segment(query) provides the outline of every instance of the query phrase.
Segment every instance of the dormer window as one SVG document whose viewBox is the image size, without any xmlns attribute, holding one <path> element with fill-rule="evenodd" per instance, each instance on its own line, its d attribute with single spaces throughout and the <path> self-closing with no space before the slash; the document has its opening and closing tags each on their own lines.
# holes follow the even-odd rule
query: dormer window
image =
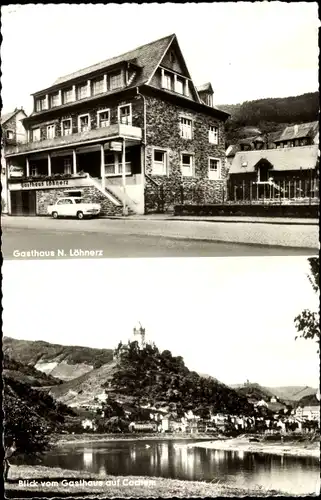
<svg viewBox="0 0 321 500">
<path fill-rule="evenodd" d="M 74 89 L 70 88 L 63 91 L 63 103 L 65 104 L 73 101 L 73 90 Z"/>
<path fill-rule="evenodd" d="M 121 71 L 119 71 L 117 72 L 111 73 L 109 76 L 109 90 L 113 90 L 119 88 L 123 86 L 122 75 Z"/>
<path fill-rule="evenodd" d="M 80 100 L 86 98 L 88 95 L 88 87 L 87 82 L 86 84 L 82 84 L 77 87 L 77 99 Z"/>
<path fill-rule="evenodd" d="M 51 95 L 50 98 L 50 103 L 51 107 L 55 107 L 59 105 L 59 94 L 58 92 L 56 93 Z"/>
<path fill-rule="evenodd" d="M 104 92 L 104 78 L 102 77 L 92 81 L 92 91 L 93 95 L 95 95 L 100 94 Z"/>
<path fill-rule="evenodd" d="M 43 97 L 36 100 L 36 112 L 41 111 L 46 109 L 46 97 Z"/>
</svg>

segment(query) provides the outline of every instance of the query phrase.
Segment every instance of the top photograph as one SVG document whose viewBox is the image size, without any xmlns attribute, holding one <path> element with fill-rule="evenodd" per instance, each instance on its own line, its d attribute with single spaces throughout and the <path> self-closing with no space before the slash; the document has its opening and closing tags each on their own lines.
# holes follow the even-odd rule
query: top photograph
<svg viewBox="0 0 321 500">
<path fill-rule="evenodd" d="M 316 3 L 243 2 L 207 4 L 11 5 L 2 8 L 2 109 L 1 202 L 3 235 L 2 248 L 4 259 L 155 257 L 203 257 L 228 256 L 313 255 L 319 252 L 319 160 L 318 15 Z"/>
</svg>

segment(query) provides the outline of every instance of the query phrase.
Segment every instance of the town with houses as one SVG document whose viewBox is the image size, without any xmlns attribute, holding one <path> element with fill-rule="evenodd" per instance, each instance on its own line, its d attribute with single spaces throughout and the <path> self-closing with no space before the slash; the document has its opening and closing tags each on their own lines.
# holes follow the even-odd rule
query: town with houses
<svg viewBox="0 0 321 500">
<path fill-rule="evenodd" d="M 80 196 L 86 201 L 100 203 L 102 215 L 124 215 L 171 211 L 176 204 L 272 203 L 283 204 L 319 204 L 318 170 L 319 152 L 318 122 L 293 124 L 274 134 L 264 134 L 258 128 L 235 144 L 227 144 L 225 126 L 231 116 L 215 104 L 213 87 L 209 82 L 199 86 L 194 85 L 175 33 L 89 67 L 59 78 L 50 87 L 33 92 L 33 112 L 28 117 L 22 107 L 1 115 L 2 139 L 1 177 L 3 212 L 13 215 L 48 215 L 48 207 L 65 197 Z"/>
<path fill-rule="evenodd" d="M 77 391 L 69 390 L 67 396 L 75 401 L 69 404 L 81 417 L 81 425 L 76 428 L 76 432 L 98 432 L 102 430 L 98 422 L 102 419 L 109 420 L 111 424 L 110 431 L 125 433 L 155 433 L 220 435 L 235 436 L 245 433 L 254 433 L 270 435 L 281 434 L 314 434 L 320 430 L 320 389 L 308 397 L 308 404 L 303 403 L 307 400 L 304 388 L 301 388 L 296 396 L 296 402 L 285 401 L 274 395 L 260 399 L 257 389 L 257 385 L 246 381 L 242 388 L 246 390 L 247 399 L 253 410 L 251 415 L 245 413 L 242 409 L 236 414 L 226 411 L 216 412 L 212 410 L 206 411 L 196 406 L 180 415 L 179 406 L 175 402 L 147 401 L 135 405 L 116 395 L 111 381 L 106 389 L 96 394 L 88 394 L 89 399 L 79 403 Z M 145 329 L 140 324 L 133 329 L 133 335 L 128 339 L 128 344 L 136 341 L 141 351 L 147 346 Z M 118 408 L 122 408 L 125 418 L 121 427 L 117 422 Z M 115 414 L 105 413 L 104 407 L 110 403 L 116 405 Z M 119 362 L 119 357 L 115 350 L 114 361 Z"/>
</svg>

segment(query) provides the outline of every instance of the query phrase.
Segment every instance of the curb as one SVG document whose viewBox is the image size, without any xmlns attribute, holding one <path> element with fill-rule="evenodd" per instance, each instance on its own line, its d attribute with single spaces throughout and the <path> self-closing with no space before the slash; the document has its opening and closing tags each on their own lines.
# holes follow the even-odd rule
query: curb
<svg viewBox="0 0 321 500">
<path fill-rule="evenodd" d="M 144 218 L 127 216 L 101 216 L 100 219 L 119 220 L 149 221 L 171 221 L 194 222 L 222 223 L 231 223 L 254 224 L 259 224 L 282 225 L 294 225 L 315 226 L 319 225 L 318 221 L 309 222 L 308 220 L 303 222 L 297 221 L 269 221 L 271 220 L 263 221 L 259 221 L 255 220 L 251 221 L 247 220 L 234 220 L 236 219 L 226 220 L 190 219 L 171 217 L 165 218 Z"/>
</svg>

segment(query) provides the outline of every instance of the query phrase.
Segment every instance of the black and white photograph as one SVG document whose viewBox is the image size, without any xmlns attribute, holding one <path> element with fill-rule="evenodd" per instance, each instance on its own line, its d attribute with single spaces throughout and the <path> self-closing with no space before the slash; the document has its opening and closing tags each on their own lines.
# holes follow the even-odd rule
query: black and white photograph
<svg viewBox="0 0 321 500">
<path fill-rule="evenodd" d="M 319 156 L 319 19 L 317 2 L 254 2 L 195 3 L 11 4 L 1 7 L 1 164 L 2 288 L 2 443 L 5 498 L 146 498 L 293 497 L 320 496 Z"/>
<path fill-rule="evenodd" d="M 318 494 L 320 483 L 319 329 L 318 308 L 319 280 L 318 259 L 302 257 L 259 257 L 255 258 L 179 259 L 121 259 L 21 262 L 7 261 L 4 266 L 3 361 L 6 461 L 6 498 L 95 496 L 100 497 L 188 497 L 303 495 Z"/>
<path fill-rule="evenodd" d="M 2 114 L 3 144 L 2 169 L 3 253 L 6 259 L 95 257 L 194 257 L 313 254 L 318 247 L 319 166 L 318 133 L 318 3 L 292 2 L 236 2 L 200 4 L 13 5 L 2 8 Z M 17 41 L 17 36 L 28 45 L 28 56 Z"/>
</svg>

